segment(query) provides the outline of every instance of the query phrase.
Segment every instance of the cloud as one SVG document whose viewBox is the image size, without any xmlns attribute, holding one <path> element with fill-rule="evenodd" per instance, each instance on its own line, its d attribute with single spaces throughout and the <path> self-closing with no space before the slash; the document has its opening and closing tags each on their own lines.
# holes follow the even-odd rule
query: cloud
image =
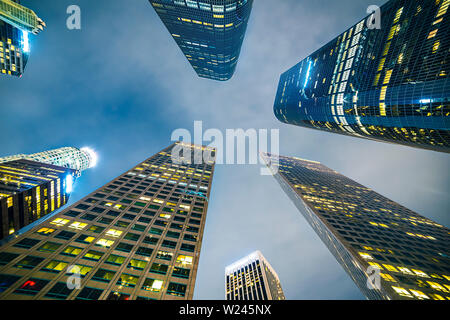
<svg viewBox="0 0 450 320">
<path fill-rule="evenodd" d="M 46 31 L 33 39 L 31 58 L 23 79 L 0 78 L 1 113 L 0 120 L 0 143 L 3 154 L 34 152 L 65 145 L 81 146 L 88 145 L 99 151 L 100 163 L 96 168 L 85 173 L 77 182 L 71 204 L 168 145 L 172 130 L 179 128 L 193 129 L 193 120 L 203 120 L 204 129 L 213 128 L 276 128 L 280 129 L 281 154 L 317 160 L 403 205 L 445 225 L 449 224 L 448 212 L 450 207 L 447 192 L 449 188 L 448 155 L 337 135 L 281 124 L 275 118 L 272 110 L 280 74 L 362 18 L 368 5 L 383 2 L 370 0 L 317 0 L 256 0 L 236 73 L 230 81 L 224 83 L 199 79 L 147 1 L 103 0 L 78 0 L 82 13 L 82 31 L 70 31 L 65 28 L 65 10 L 71 1 L 40 0 L 38 5 L 31 1 L 23 3 L 34 8 L 47 23 Z M 287 299 L 363 299 L 362 295 L 272 177 L 259 176 L 259 166 L 218 166 L 215 173 L 194 298 L 203 299 L 224 299 L 224 267 L 255 250 L 261 250 L 280 276 Z"/>
</svg>

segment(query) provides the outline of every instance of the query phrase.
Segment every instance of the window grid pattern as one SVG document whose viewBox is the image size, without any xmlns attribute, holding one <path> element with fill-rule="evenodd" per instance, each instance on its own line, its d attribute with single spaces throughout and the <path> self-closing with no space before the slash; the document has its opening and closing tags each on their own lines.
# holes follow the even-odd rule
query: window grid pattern
<svg viewBox="0 0 450 320">
<path fill-rule="evenodd" d="M 370 299 L 419 299 L 450 300 L 450 253 L 448 245 L 450 241 L 450 230 L 443 226 L 414 212 L 338 173 L 319 163 L 292 157 L 280 157 L 278 172 L 275 176 L 284 190 L 320 237 L 361 290 Z M 369 289 L 366 282 L 371 272 L 367 271 L 369 267 L 380 270 L 381 282 L 381 290 Z M 267 164 L 271 159 L 271 155 L 265 154 Z"/>
<path fill-rule="evenodd" d="M 107 184 L 65 210 L 2 247 L 0 251 L 0 256 L 4 256 L 5 263 L 0 268 L 0 275 L 16 274 L 23 277 L 0 295 L 0 299 L 17 297 L 16 288 L 30 277 L 49 280 L 49 284 L 31 298 L 36 299 L 56 297 L 52 292 L 59 291 L 60 282 L 66 283 L 74 270 L 79 269 L 82 280 L 81 290 L 72 290 L 64 299 L 138 299 L 192 299 L 198 264 L 214 167 L 214 162 L 198 164 L 176 164 L 172 162 L 171 151 L 178 143 L 165 149 Z M 28 256 L 44 258 L 42 262 L 31 269 L 19 269 L 14 265 Z M 26 249 L 15 246 L 18 241 L 29 239 L 40 240 L 33 247 Z M 213 152 L 211 148 L 189 145 L 188 152 Z M 46 242 L 61 244 L 52 251 L 38 251 Z M 27 295 L 19 298 L 26 299 L 32 297 Z"/>
<path fill-rule="evenodd" d="M 282 122 L 294 125 L 357 137 L 364 138 L 445 152 L 450 150 L 449 120 L 450 110 L 449 95 L 450 91 L 449 70 L 450 66 L 449 59 L 450 45 L 449 0 L 391 0 L 381 8 L 381 29 L 370 29 L 366 18 L 286 72 L 281 76 L 274 108 L 275 115 Z"/>
<path fill-rule="evenodd" d="M 201 77 L 221 81 L 229 80 L 234 74 L 240 53 L 252 7 L 254 0 L 204 0 L 200 1 L 192 0 L 149 0 L 153 7 L 196 72 Z"/>
</svg>

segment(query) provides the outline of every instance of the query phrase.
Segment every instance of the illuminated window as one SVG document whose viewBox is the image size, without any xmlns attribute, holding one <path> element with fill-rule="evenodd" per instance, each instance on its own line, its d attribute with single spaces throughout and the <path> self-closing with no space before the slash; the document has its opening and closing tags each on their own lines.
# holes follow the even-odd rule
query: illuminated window
<svg viewBox="0 0 450 320">
<path fill-rule="evenodd" d="M 122 235 L 123 231 L 115 230 L 116 229 L 111 229 L 106 232 L 107 237 L 108 236 L 110 236 L 116 238 L 120 237 Z"/>
<path fill-rule="evenodd" d="M 54 232 L 55 230 L 56 229 L 46 228 L 42 228 L 40 229 L 36 232 L 42 235 L 48 235 Z"/>
<path fill-rule="evenodd" d="M 55 273 L 58 273 L 63 270 L 67 267 L 68 263 L 60 261 L 54 260 L 53 260 L 45 266 L 45 267 L 41 269 L 43 271 Z"/>
<path fill-rule="evenodd" d="M 409 291 L 405 289 L 400 287 L 392 286 L 392 287 L 396 293 L 400 295 L 401 296 L 412 298 L 414 297 L 408 292 Z"/>
<path fill-rule="evenodd" d="M 193 261 L 193 257 L 192 256 L 180 255 L 179 255 L 176 262 L 179 263 L 187 265 L 192 265 Z"/>
<path fill-rule="evenodd" d="M 99 239 L 96 243 L 97 245 L 109 248 L 110 247 L 114 244 L 114 241 L 112 240 L 103 239 Z"/>
<path fill-rule="evenodd" d="M 89 224 L 85 223 L 77 222 L 73 222 L 70 226 L 69 224 L 69 228 L 71 228 L 79 230 L 82 230 Z"/>
<path fill-rule="evenodd" d="M 159 280 L 151 279 L 152 278 L 147 278 L 144 282 L 142 287 L 141 289 L 143 290 L 155 292 L 160 292 L 163 286 L 163 281 Z"/>
<path fill-rule="evenodd" d="M 56 219 L 49 223 L 59 226 L 63 226 L 66 225 L 69 221 L 70 220 L 60 218 L 56 218 Z"/>
<path fill-rule="evenodd" d="M 373 258 L 370 254 L 362 252 L 359 252 L 359 254 L 363 259 L 368 260 L 373 260 Z"/>
</svg>

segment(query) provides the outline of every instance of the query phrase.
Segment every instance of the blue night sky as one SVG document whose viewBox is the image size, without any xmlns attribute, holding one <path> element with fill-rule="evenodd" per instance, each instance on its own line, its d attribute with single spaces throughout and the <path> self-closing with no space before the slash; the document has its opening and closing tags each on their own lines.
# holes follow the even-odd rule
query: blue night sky
<svg viewBox="0 0 450 320">
<path fill-rule="evenodd" d="M 449 155 L 331 134 L 280 124 L 273 115 L 273 104 L 280 74 L 292 66 L 365 16 L 368 5 L 384 3 L 378 0 L 256 0 L 236 73 L 230 81 L 223 83 L 198 78 L 147 0 L 22 0 L 23 4 L 35 10 L 47 23 L 47 29 L 37 37 L 32 37 L 30 58 L 24 76 L 20 79 L 2 76 L 0 80 L 0 156 L 21 153 L 32 153 L 64 146 L 91 147 L 98 152 L 100 159 L 97 167 L 88 171 L 78 180 L 69 203 L 75 202 L 125 171 L 169 145 L 172 131 L 178 128 L 193 130 L 194 120 L 203 120 L 203 128 L 280 129 L 280 154 L 319 161 L 401 204 L 449 227 Z M 195 299 L 224 299 L 224 267 L 255 250 L 261 250 L 280 276 L 287 299 L 363 299 L 362 295 L 281 189 L 273 177 L 259 175 L 260 166 L 220 165 L 216 167 L 195 293 Z M 82 30 L 72 31 L 66 28 L 66 8 L 72 4 L 80 5 L 82 12 Z"/>
</svg>

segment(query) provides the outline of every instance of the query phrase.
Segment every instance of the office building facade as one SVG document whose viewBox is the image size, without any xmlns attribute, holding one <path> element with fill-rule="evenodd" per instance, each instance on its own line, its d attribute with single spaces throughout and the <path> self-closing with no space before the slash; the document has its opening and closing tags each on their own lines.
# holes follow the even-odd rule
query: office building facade
<svg viewBox="0 0 450 320">
<path fill-rule="evenodd" d="M 151 4 L 186 57 L 199 77 L 222 81 L 229 80 L 235 72 L 246 31 L 254 0 L 150 0 Z"/>
<path fill-rule="evenodd" d="M 450 86 L 448 53 L 450 49 L 450 41 L 449 0 L 391 0 L 381 7 L 380 12 L 358 23 L 286 72 L 281 77 L 274 106 L 274 112 L 279 121 L 293 125 L 379 141 L 387 142 L 448 153 L 450 149 Z"/>
<path fill-rule="evenodd" d="M 285 298 L 278 275 L 259 250 L 225 268 L 225 294 L 226 300 L 285 300 Z"/>
<path fill-rule="evenodd" d="M 38 162 L 26 160 L 16 160 L 11 162 L 0 163 L 0 240 L 4 238 L 46 215 L 58 209 L 67 203 L 76 174 L 75 170 Z"/>
<path fill-rule="evenodd" d="M 175 143 L 131 169 L 48 220 L 0 248 L 0 299 L 132 300 L 139 299 L 192 299 L 193 295 L 214 169 L 214 160 L 203 161 L 196 164 L 174 161 L 175 148 L 182 146 L 190 153 L 216 153 L 212 148 L 180 143 Z"/>
<path fill-rule="evenodd" d="M 16 76 L 21 77 L 24 71 L 29 58 L 30 49 L 29 38 L 29 33 L 37 34 L 44 28 L 45 24 L 33 11 L 25 7 L 21 6 L 19 0 L 0 0 L 0 70 L 1 74 Z"/>
<path fill-rule="evenodd" d="M 360 184 L 317 162 L 291 157 L 280 157 L 268 154 L 262 154 L 266 162 L 278 167 L 275 177 L 283 189 L 334 256 L 368 299 L 419 299 L 450 300 L 450 230 L 443 226 L 412 211 Z"/>
</svg>

